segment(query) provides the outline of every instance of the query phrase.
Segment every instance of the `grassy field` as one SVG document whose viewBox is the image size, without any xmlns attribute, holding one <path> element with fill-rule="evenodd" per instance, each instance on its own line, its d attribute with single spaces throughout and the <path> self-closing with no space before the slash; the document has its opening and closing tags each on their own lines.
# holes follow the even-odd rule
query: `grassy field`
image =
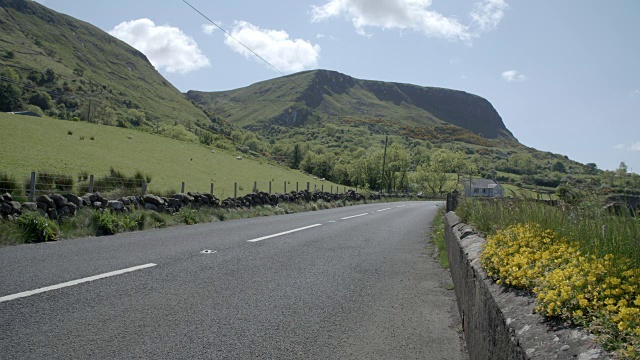
<svg viewBox="0 0 640 360">
<path fill-rule="evenodd" d="M 213 181 L 217 197 L 233 196 L 234 182 L 238 182 L 238 195 L 251 192 L 255 180 L 259 190 L 268 191 L 268 182 L 272 181 L 272 192 L 282 192 L 286 180 L 288 191 L 294 190 L 298 181 L 301 191 L 309 181 L 312 191 L 316 185 L 319 191 L 324 184 L 324 191 L 336 190 L 337 185 L 317 179 L 294 170 L 250 159 L 236 160 L 237 154 L 215 148 L 215 153 L 209 148 L 198 144 L 180 141 L 135 130 L 78 122 L 4 114 L 0 114 L 0 172 L 8 173 L 20 181 L 27 178 L 31 171 L 46 172 L 76 176 L 83 171 L 99 176 L 107 175 L 111 166 L 132 176 L 137 170 L 151 176 L 148 192 L 180 191 L 182 181 L 186 183 L 186 191 L 208 192 Z"/>
<path fill-rule="evenodd" d="M 548 192 L 552 192 L 556 189 L 540 187 L 540 190 L 548 193 L 538 192 L 534 190 L 523 188 L 518 187 L 514 185 L 501 183 L 501 185 L 505 191 L 505 196 L 519 198 L 526 198 L 537 199 L 539 198 L 545 200 L 553 199 L 557 199 L 557 196 L 555 194 L 551 194 Z"/>
</svg>

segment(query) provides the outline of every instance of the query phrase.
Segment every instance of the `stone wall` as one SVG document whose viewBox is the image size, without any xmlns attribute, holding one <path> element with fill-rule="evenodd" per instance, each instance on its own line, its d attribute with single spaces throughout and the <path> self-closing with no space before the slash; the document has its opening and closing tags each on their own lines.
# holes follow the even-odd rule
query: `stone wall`
<svg viewBox="0 0 640 360">
<path fill-rule="evenodd" d="M 321 200 L 328 202 L 341 200 L 350 201 L 360 201 L 366 198 L 352 190 L 344 193 L 314 192 L 303 191 L 278 194 L 270 194 L 265 192 L 251 193 L 241 197 L 221 200 L 209 193 L 181 193 L 168 197 L 161 197 L 150 194 L 123 197 L 113 200 L 106 199 L 99 193 L 88 193 L 82 196 L 71 194 L 59 194 L 41 195 L 37 197 L 35 202 L 18 203 L 8 194 L 0 195 L 0 217 L 11 220 L 26 211 L 36 211 L 48 218 L 57 220 L 62 217 L 73 216 L 81 208 L 88 207 L 99 210 L 109 210 L 117 212 L 130 212 L 136 209 L 145 209 L 168 213 L 173 213 L 186 206 L 196 208 L 204 206 L 229 209 L 240 208 L 247 208 L 264 205 L 275 206 L 281 203 L 302 202 L 313 202 Z M 409 197 L 405 194 L 396 195 L 372 194 L 367 197 L 368 200 L 378 200 L 382 198 L 399 197 Z"/>
<path fill-rule="evenodd" d="M 479 255 L 485 240 L 468 225 L 461 223 L 459 217 L 453 212 L 447 212 L 445 224 L 445 238 L 458 307 L 462 319 L 465 338 L 469 354 L 471 360 L 530 359 L 576 359 L 581 360 L 610 358 L 597 344 L 594 337 L 583 330 L 568 325 L 548 320 L 534 312 L 535 298 L 529 292 L 507 289 L 494 283 L 486 274 L 479 262 Z"/>
</svg>

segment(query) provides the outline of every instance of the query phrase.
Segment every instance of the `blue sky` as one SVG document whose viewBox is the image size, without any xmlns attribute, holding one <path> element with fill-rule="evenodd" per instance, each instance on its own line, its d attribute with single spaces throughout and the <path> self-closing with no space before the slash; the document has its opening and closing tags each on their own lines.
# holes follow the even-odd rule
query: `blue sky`
<svg viewBox="0 0 640 360">
<path fill-rule="evenodd" d="M 195 7 L 286 73 L 318 68 L 335 70 L 357 78 L 399 82 L 458 89 L 479 95 L 489 100 L 501 115 L 505 124 L 524 145 L 561 154 L 583 163 L 594 162 L 602 169 L 616 169 L 623 160 L 633 172 L 640 173 L 640 23 L 640 0 L 623 0 L 608 2 L 587 0 L 539 1 L 483 0 L 375 0 L 221 1 L 187 0 Z M 209 23 L 181 0 L 80 2 L 73 0 L 44 0 L 39 2 L 55 10 L 88 22 L 124 40 L 145 53 L 160 72 L 180 90 L 212 91 L 233 89 L 278 76 L 277 72 L 257 60 L 219 30 L 206 27 Z"/>
</svg>

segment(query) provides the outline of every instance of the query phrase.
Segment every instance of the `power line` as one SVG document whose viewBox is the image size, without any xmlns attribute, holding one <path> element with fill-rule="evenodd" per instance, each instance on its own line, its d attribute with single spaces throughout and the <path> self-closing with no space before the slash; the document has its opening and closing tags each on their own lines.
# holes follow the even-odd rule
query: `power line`
<svg viewBox="0 0 640 360">
<path fill-rule="evenodd" d="M 288 76 L 270 63 L 265 59 L 232 35 L 218 24 L 214 22 L 208 17 L 185 0 L 181 0 L 186 4 L 219 29 L 223 32 L 228 36 L 237 42 L 257 57 L 283 76 L 285 77 Z M 294 80 L 289 78 L 288 80 L 298 87 L 303 88 L 298 84 Z"/>
</svg>

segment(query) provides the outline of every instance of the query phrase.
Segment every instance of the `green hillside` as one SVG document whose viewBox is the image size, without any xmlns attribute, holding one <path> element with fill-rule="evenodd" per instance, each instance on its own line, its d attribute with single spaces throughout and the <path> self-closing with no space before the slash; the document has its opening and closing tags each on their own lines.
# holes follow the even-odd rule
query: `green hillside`
<svg viewBox="0 0 640 360">
<path fill-rule="evenodd" d="M 33 1 L 15 0 L 0 0 L 0 87 L 4 100 L 8 98 L 7 86 L 14 86 L 19 92 L 19 101 L 13 104 L 0 100 L 0 111 L 13 111 L 26 109 L 29 104 L 36 105 L 54 117 L 66 118 L 77 117 L 111 125 L 118 123 L 122 126 L 155 126 L 159 123 L 203 124 L 203 128 L 212 123 L 207 116 L 189 101 L 174 87 L 160 75 L 141 52 L 90 24 L 51 10 Z"/>
<path fill-rule="evenodd" d="M 256 180 L 260 191 L 268 191 L 268 182 L 272 181 L 272 192 L 282 192 L 286 180 L 288 191 L 295 190 L 295 183 L 299 182 L 301 191 L 308 181 L 312 190 L 316 185 L 319 190 L 324 185 L 326 192 L 334 184 L 314 178 L 296 170 L 270 164 L 258 159 L 245 158 L 237 161 L 237 154 L 217 149 L 212 149 L 196 143 L 182 141 L 134 130 L 88 123 L 5 114 L 0 114 L 0 133 L 2 137 L 0 144 L 1 171 L 21 181 L 29 177 L 30 171 L 47 172 L 76 176 L 83 172 L 100 176 L 107 175 L 111 166 L 132 176 L 137 170 L 150 176 L 149 192 L 180 191 L 181 182 L 186 182 L 186 191 L 208 192 L 213 181 L 217 197 L 233 196 L 234 181 L 238 183 L 240 194 L 250 193 Z"/>
</svg>

